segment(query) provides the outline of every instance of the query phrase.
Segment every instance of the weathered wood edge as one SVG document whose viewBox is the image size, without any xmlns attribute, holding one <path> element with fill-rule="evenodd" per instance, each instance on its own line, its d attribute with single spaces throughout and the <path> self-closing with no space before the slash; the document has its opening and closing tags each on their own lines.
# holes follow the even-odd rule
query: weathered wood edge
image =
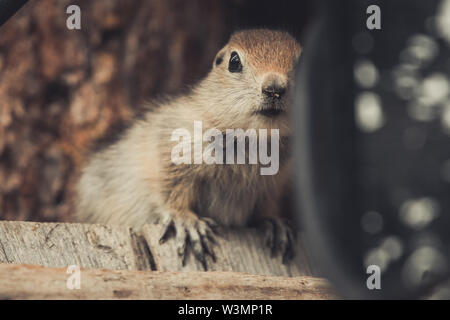
<svg viewBox="0 0 450 320">
<path fill-rule="evenodd" d="M 243 299 L 256 300 L 261 299 L 268 300 L 272 299 L 289 300 L 316 299 L 336 299 L 334 292 L 326 280 L 310 277 L 284 277 L 264 276 L 233 272 L 171 272 L 149 271 L 119 270 L 104 270 L 82 269 L 80 275 L 80 289 L 67 289 L 68 275 L 65 268 L 50 268 L 39 266 L 8 264 L 0 264 L 0 299 L 147 299 L 185 299 L 214 300 Z"/>
</svg>

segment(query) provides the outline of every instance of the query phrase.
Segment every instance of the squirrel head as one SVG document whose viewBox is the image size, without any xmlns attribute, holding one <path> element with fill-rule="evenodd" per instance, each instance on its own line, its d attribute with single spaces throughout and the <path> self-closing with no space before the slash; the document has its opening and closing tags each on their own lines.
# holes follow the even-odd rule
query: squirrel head
<svg viewBox="0 0 450 320">
<path fill-rule="evenodd" d="M 211 111 L 216 112 L 222 116 L 218 118 L 230 120 L 232 125 L 250 128 L 278 128 L 282 130 L 288 128 L 289 110 L 292 103 L 290 95 L 292 90 L 295 65 L 299 58 L 301 51 L 300 45 L 292 36 L 285 32 L 262 29 L 253 29 L 236 32 L 232 35 L 229 41 L 216 55 L 208 81 L 213 81 L 214 85 L 206 85 L 210 88 L 214 87 L 218 90 L 209 94 L 217 98 Z"/>
</svg>

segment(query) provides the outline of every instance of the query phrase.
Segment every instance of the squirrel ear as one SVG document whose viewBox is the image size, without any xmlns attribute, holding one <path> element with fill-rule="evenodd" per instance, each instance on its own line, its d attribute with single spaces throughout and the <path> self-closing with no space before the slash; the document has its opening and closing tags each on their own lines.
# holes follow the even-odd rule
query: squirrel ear
<svg viewBox="0 0 450 320">
<path fill-rule="evenodd" d="M 219 65 L 223 62 L 227 47 L 224 47 L 218 52 L 214 60 L 213 67 L 215 67 Z"/>
</svg>

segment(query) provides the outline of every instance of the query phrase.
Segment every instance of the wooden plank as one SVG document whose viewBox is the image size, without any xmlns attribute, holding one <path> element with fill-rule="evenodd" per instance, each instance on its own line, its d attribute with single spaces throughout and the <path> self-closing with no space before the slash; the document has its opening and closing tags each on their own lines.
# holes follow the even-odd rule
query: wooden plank
<svg viewBox="0 0 450 320">
<path fill-rule="evenodd" d="M 77 265 L 84 268 L 133 269 L 143 270 L 150 269 L 150 260 L 144 246 L 137 235 L 129 228 L 112 227 L 100 225 L 57 223 L 16 222 L 0 221 L 0 263 L 32 264 L 53 267 L 66 267 L 70 265 Z"/>
<path fill-rule="evenodd" d="M 215 249 L 217 259 L 214 263 L 210 257 L 207 258 L 207 269 L 211 271 L 228 271 L 245 272 L 253 274 L 283 276 L 302 276 L 315 275 L 309 262 L 308 256 L 304 247 L 301 235 L 298 236 L 296 247 L 296 254 L 294 259 L 287 265 L 282 264 L 280 256 L 271 257 L 270 250 L 264 244 L 263 235 L 256 229 L 248 228 L 223 229 L 222 236 L 217 237 L 218 243 Z M 143 235 L 147 242 L 153 258 L 156 270 L 165 271 L 203 271 L 203 265 L 194 258 L 192 252 L 188 254 L 185 266 L 182 266 L 181 262 L 176 253 L 175 245 L 174 241 L 169 240 L 163 244 L 159 244 L 159 236 L 162 231 L 161 225 L 152 224 L 150 225 L 145 225 L 143 229 Z"/>
<path fill-rule="evenodd" d="M 141 233 L 136 232 L 129 228 L 123 227 L 82 224 L 52 223 L 18 222 L 0 221 L 0 263 L 32 264 L 50 267 L 66 267 L 70 265 L 77 265 L 83 268 L 93 268 L 172 271 L 204 271 L 203 267 L 193 256 L 192 251 L 187 254 L 186 266 L 182 266 L 171 238 L 164 244 L 159 244 L 159 238 L 162 230 L 160 225 L 145 225 Z M 232 271 L 263 275 L 286 276 L 300 276 L 317 275 L 311 267 L 300 235 L 296 247 L 296 255 L 293 261 L 286 265 L 282 264 L 280 256 L 272 257 L 268 249 L 264 244 L 263 236 L 258 230 L 249 228 L 223 229 L 222 235 L 218 237 L 218 245 L 214 248 L 218 260 L 214 263 L 211 258 L 207 258 L 207 271 Z"/>
<path fill-rule="evenodd" d="M 332 299 L 336 297 L 329 285 L 325 280 L 319 278 L 305 277 L 279 277 L 254 275 L 232 272 L 171 272 L 116 270 L 103 270 L 81 269 L 80 289 L 68 289 L 66 285 L 69 276 L 64 268 L 48 268 L 35 266 L 0 264 L 0 299 L 197 299 L 201 300 L 216 299 L 220 300 L 233 299 Z"/>
</svg>

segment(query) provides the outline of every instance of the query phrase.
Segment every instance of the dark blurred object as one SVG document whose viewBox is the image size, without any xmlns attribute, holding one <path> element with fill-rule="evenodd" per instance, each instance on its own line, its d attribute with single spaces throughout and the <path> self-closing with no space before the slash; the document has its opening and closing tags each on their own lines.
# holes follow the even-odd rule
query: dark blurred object
<svg viewBox="0 0 450 320">
<path fill-rule="evenodd" d="M 2 25 L 18 11 L 27 1 L 28 0 L 0 0 L 0 26 Z"/>
<path fill-rule="evenodd" d="M 450 182 L 449 178 L 450 142 L 450 25 L 450 1 L 399 0 L 395 1 L 354 1 L 344 2 L 326 1 L 306 43 L 297 79 L 296 150 L 303 221 L 311 251 L 319 267 L 335 284 L 342 296 L 350 298 L 409 298 L 430 297 L 449 298 L 449 291 L 444 282 L 449 274 Z M 366 27 L 367 9 L 371 5 L 378 5 L 381 10 L 381 30 L 370 30 Z M 374 272 L 366 272 L 369 265 L 378 266 L 381 272 L 381 289 L 368 289 L 366 281 Z"/>
<path fill-rule="evenodd" d="M 313 15 L 316 1 L 300 0 L 280 0 L 276 1 L 258 0 L 231 0 L 232 5 L 227 7 L 231 10 L 227 25 L 233 29 L 259 27 L 284 30 L 289 32 L 302 42 L 305 28 Z"/>
<path fill-rule="evenodd" d="M 31 1 L 1 28 L 0 41 L 0 220 L 70 221 L 74 183 L 92 142 L 125 124 L 139 108 L 142 102 L 166 94 L 176 94 L 206 75 L 218 50 L 225 44 L 230 33 L 238 28 L 271 27 L 288 30 L 299 36 L 308 16 L 309 1 L 279 1 L 275 6 L 273 1 L 167 0 L 136 1 L 114 0 L 79 1 L 65 0 Z M 77 4 L 81 10 L 81 30 L 68 30 L 66 26 L 66 7 Z"/>
</svg>

